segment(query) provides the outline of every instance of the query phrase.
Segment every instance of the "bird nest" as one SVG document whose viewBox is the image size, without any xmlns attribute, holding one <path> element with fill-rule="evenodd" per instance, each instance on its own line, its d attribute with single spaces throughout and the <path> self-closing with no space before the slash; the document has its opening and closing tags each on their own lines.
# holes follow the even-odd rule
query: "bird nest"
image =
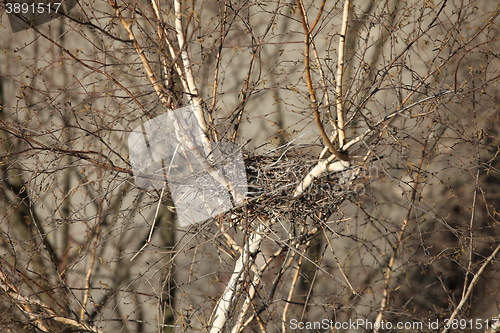
<svg viewBox="0 0 500 333">
<path fill-rule="evenodd" d="M 335 173 L 331 172 L 317 178 L 298 196 L 294 196 L 296 188 L 320 161 L 305 155 L 283 154 L 278 156 L 258 155 L 246 157 L 244 161 L 246 170 L 248 187 L 247 202 L 250 211 L 257 215 L 264 216 L 268 218 L 284 217 L 293 221 L 302 220 L 310 216 L 329 216 L 335 210 L 339 203 L 354 192 L 351 187 L 352 171 L 348 170 Z"/>
<path fill-rule="evenodd" d="M 230 217 L 235 221 L 248 219 L 250 222 L 259 218 L 270 223 L 274 221 L 304 221 L 309 217 L 328 217 L 336 210 L 341 201 L 357 193 L 353 189 L 354 172 L 350 169 L 340 172 L 323 173 L 309 184 L 297 196 L 296 189 L 321 161 L 306 154 L 299 154 L 289 151 L 279 155 L 264 154 L 260 155 L 252 155 L 244 154 L 243 162 L 246 176 L 247 189 L 244 200 L 240 200 L 241 204 L 232 203 L 235 208 L 231 209 L 231 203 L 228 209 L 224 208 L 223 211 L 228 212 L 225 216 Z M 217 187 L 212 179 L 204 184 L 208 177 L 189 177 L 196 180 L 196 187 L 201 188 L 204 193 L 211 191 L 209 195 L 213 203 L 217 203 L 214 198 L 223 198 L 227 191 L 224 187 Z M 246 177 L 236 168 L 224 168 L 226 176 L 233 180 L 240 176 Z M 159 170 L 158 175 L 148 176 L 148 181 L 167 184 Z M 223 164 L 227 166 L 234 157 L 228 154 L 226 159 L 218 160 L 217 169 L 222 170 Z M 165 198 L 172 198 L 173 189 L 171 180 L 168 186 L 169 190 Z M 186 201 L 188 205 L 194 202 Z M 188 183 L 182 179 L 181 183 Z M 219 216 L 219 214 L 212 214 L 212 216 Z M 153 176 L 159 178 L 153 180 Z M 181 224 L 188 225 L 193 223 Z"/>
</svg>

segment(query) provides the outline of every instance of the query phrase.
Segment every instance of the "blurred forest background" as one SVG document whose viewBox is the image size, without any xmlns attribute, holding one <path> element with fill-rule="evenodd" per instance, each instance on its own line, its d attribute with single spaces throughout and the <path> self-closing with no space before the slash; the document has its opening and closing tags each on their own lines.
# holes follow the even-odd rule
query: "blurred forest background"
<svg viewBox="0 0 500 333">
<path fill-rule="evenodd" d="M 500 229 L 498 208 L 500 204 L 500 109 L 500 2 L 452 0 L 298 1 L 183 0 L 80 1 L 68 12 L 47 23 L 13 34 L 2 2 L 0 32 L 0 331 L 6 332 L 292 332 L 291 321 L 312 322 L 327 319 L 339 323 L 360 319 L 375 323 L 413 323 L 440 320 L 439 332 L 496 332 L 495 319 L 500 319 Z M 169 191 L 142 189 L 135 184 L 126 141 L 132 130 L 152 118 L 186 105 L 195 105 L 199 122 L 210 141 L 235 143 L 243 150 L 250 192 L 245 204 L 203 223 L 180 228 Z M 407 329 L 301 329 L 305 332 L 426 332 L 407 325 Z M 349 155 L 349 161 L 341 161 L 335 156 Z"/>
</svg>

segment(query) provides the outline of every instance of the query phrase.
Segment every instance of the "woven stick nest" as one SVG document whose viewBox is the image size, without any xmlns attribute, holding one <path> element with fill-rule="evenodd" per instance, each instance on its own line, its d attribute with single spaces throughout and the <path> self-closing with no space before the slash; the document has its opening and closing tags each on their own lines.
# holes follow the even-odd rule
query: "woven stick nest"
<svg viewBox="0 0 500 333">
<path fill-rule="evenodd" d="M 329 216 L 346 197 L 355 193 L 351 185 L 354 172 L 350 169 L 338 173 L 331 172 L 317 178 L 298 196 L 293 196 L 296 188 L 320 161 L 310 155 L 288 151 L 279 155 L 264 154 L 260 155 L 254 155 L 244 154 L 244 164 L 248 189 L 244 203 L 231 210 L 226 216 L 233 216 L 237 219 L 248 219 L 253 220 L 259 217 L 269 222 L 279 220 L 302 221 L 311 216 Z M 151 179 L 155 177 L 158 184 L 165 184 L 165 179 L 162 170 L 158 170 L 158 175 L 148 177 Z M 218 168 L 232 159 L 231 154 L 227 154 L 227 160 L 223 159 L 219 160 Z M 245 207 L 250 214 L 246 216 Z M 171 194 L 167 194 L 166 198 L 171 198 Z M 200 185 L 206 188 L 212 187 Z"/>
<path fill-rule="evenodd" d="M 261 214 L 268 218 L 283 217 L 292 220 L 302 220 L 309 216 L 323 212 L 328 216 L 345 197 L 345 195 L 354 194 L 349 184 L 353 172 L 349 170 L 339 173 L 331 173 L 317 179 L 298 197 L 293 196 L 295 189 L 319 161 L 307 155 L 298 155 L 289 153 L 276 156 L 262 155 L 246 156 L 244 160 L 247 175 L 248 189 L 247 202 L 254 214 Z"/>
</svg>

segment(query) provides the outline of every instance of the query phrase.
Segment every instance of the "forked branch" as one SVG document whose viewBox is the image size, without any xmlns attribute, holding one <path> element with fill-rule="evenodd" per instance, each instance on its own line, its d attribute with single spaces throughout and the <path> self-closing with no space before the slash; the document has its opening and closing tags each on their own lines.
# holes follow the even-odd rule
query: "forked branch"
<svg viewBox="0 0 500 333">
<path fill-rule="evenodd" d="M 144 50 L 138 41 L 132 29 L 132 25 L 126 20 L 122 14 L 116 1 L 114 0 L 109 0 L 110 5 L 115 10 L 115 14 L 119 19 L 123 26 L 127 31 L 129 38 L 132 42 L 136 51 L 140 58 L 144 68 L 145 69 L 149 79 L 161 101 L 166 105 L 170 105 L 170 98 L 166 94 L 164 90 L 163 86 L 157 79 L 155 74 L 149 61 L 145 55 Z"/>
<path fill-rule="evenodd" d="M 307 19 L 305 9 L 302 0 L 297 0 L 297 4 L 304 32 L 304 68 L 309 95 L 310 102 L 315 118 L 315 120 L 325 145 L 329 148 L 330 152 L 342 161 L 349 161 L 349 157 L 347 153 L 336 149 L 326 133 L 320 117 L 317 100 L 312 81 L 310 66 L 310 54 L 311 32 Z"/>
</svg>

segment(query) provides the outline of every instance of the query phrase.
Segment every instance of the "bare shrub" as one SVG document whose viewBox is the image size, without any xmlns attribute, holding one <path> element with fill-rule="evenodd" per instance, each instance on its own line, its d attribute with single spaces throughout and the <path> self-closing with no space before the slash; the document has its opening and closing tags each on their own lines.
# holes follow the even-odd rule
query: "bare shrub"
<svg viewBox="0 0 500 333">
<path fill-rule="evenodd" d="M 499 6 L 497 1 L 305 1 L 111 1 L 103 2 L 81 1 L 65 16 L 14 34 L 4 17 L 1 37 L 3 52 L 0 67 L 0 196 L 1 204 L 0 329 L 7 332 L 193 332 L 386 331 L 495 331 L 499 312 L 498 250 L 499 136 Z M 213 143 L 233 143 L 243 151 L 248 190 L 244 204 L 201 223 L 180 228 L 170 188 L 145 189 L 137 186 L 126 142 L 131 132 L 149 120 L 190 104 L 203 131 L 202 138 L 208 164 Z"/>
</svg>

